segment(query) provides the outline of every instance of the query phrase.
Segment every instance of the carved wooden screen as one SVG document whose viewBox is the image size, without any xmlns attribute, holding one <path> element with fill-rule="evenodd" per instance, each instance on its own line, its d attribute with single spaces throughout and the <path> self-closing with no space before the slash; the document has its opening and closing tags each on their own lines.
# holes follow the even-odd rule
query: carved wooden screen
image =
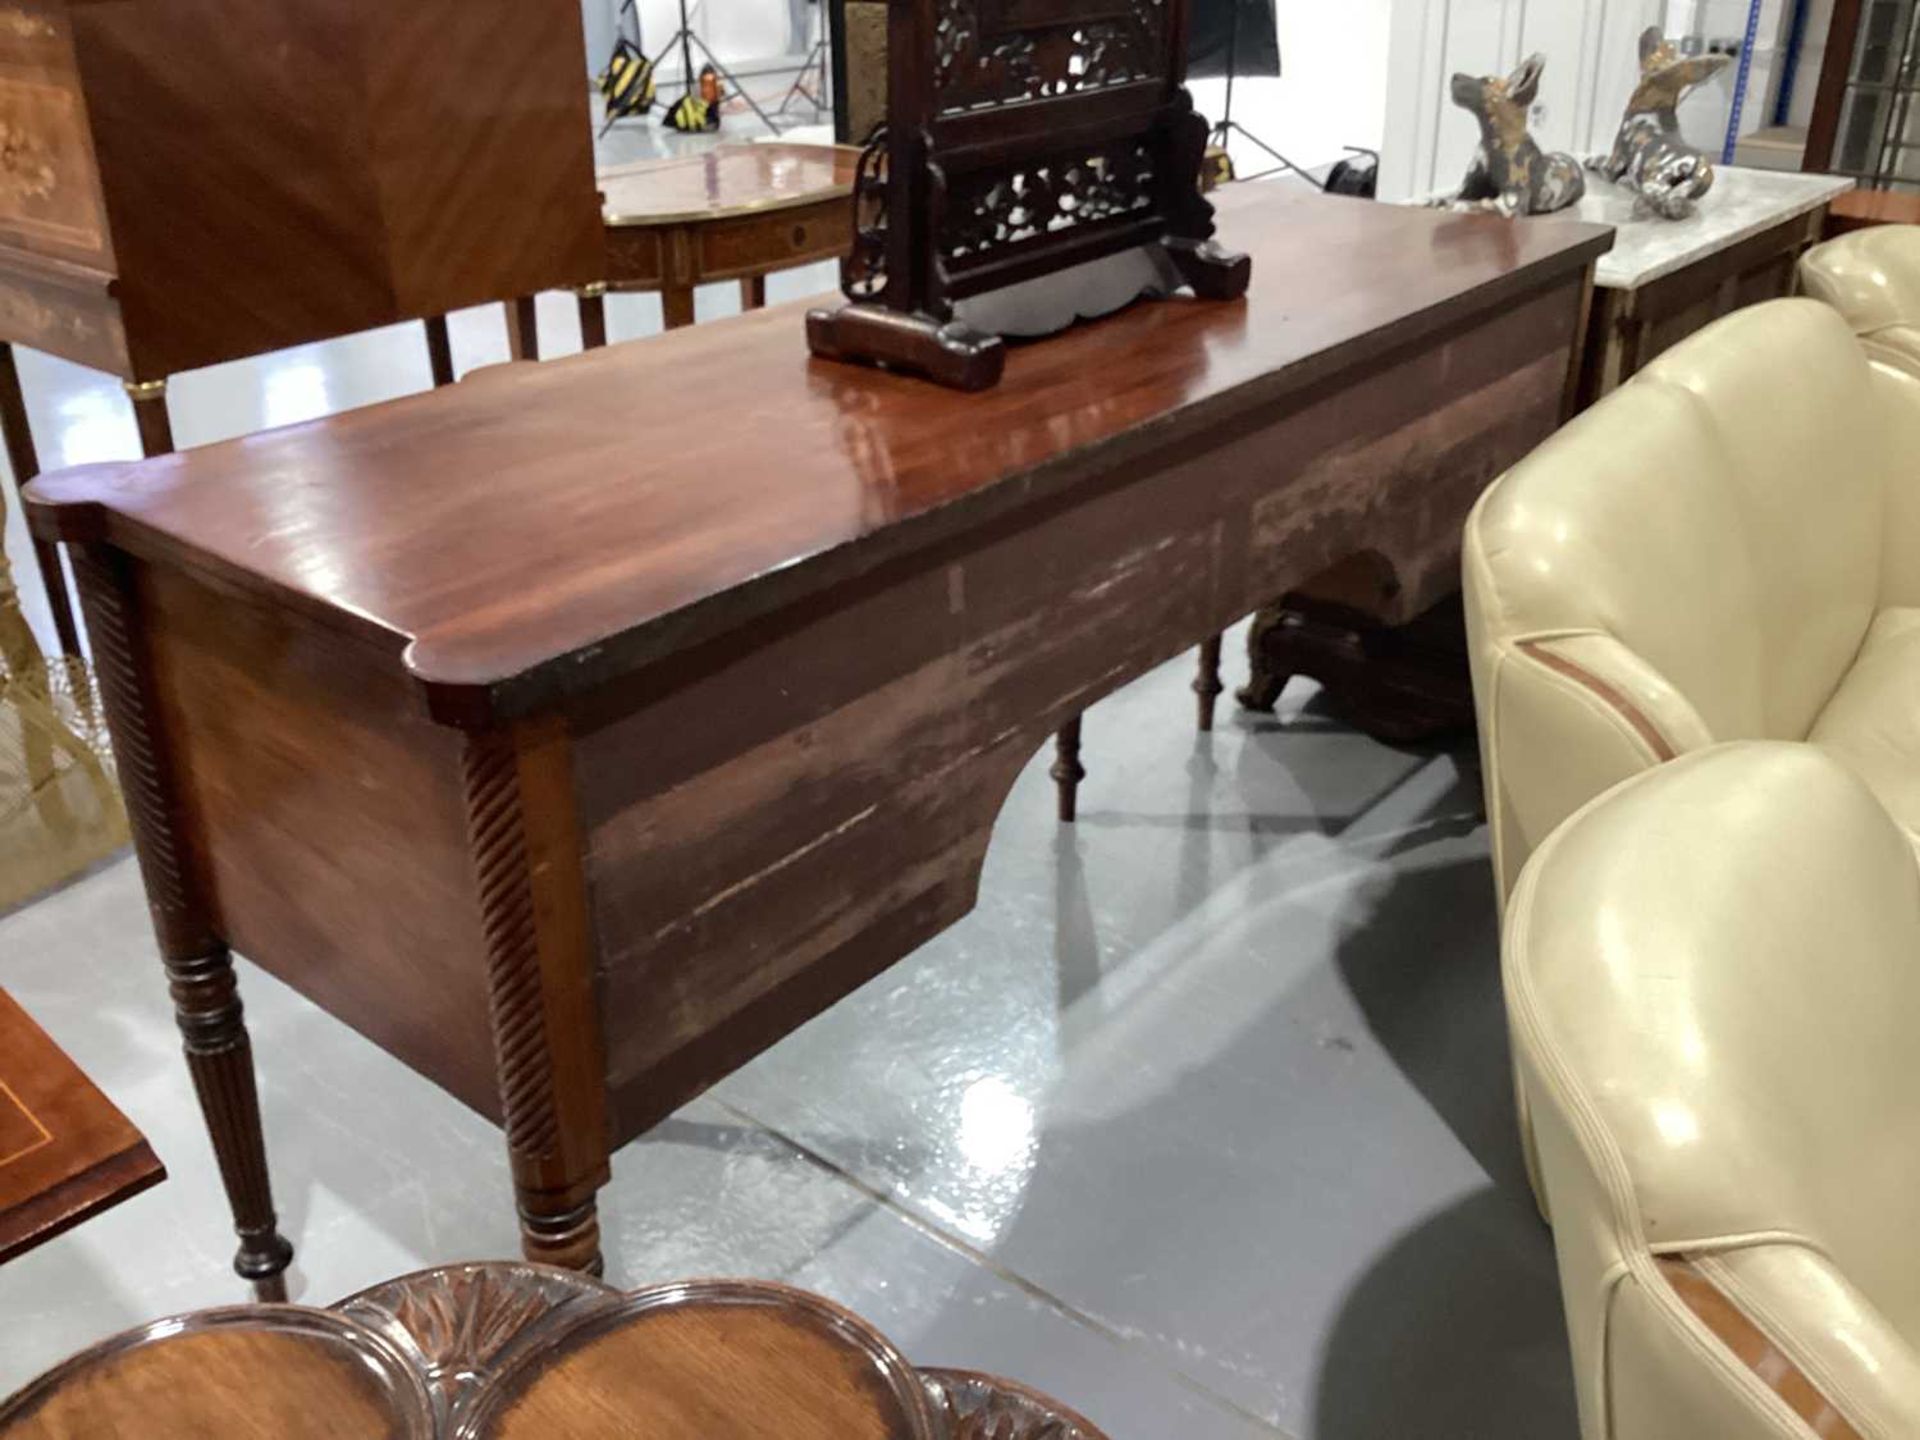
<svg viewBox="0 0 1920 1440">
<path fill-rule="evenodd" d="M 954 302 L 1143 245 L 1164 242 L 1183 279 L 1201 293 L 1222 298 L 1245 289 L 1247 263 L 1203 245 L 1212 232 L 1212 209 L 1197 190 L 1207 131 L 1183 85 L 1189 0 L 891 0 L 888 122 L 863 159 L 858 240 L 845 274 L 850 310 L 817 313 L 809 323 L 816 353 L 897 363 L 961 384 L 991 383 L 999 374 L 998 342 L 951 324 Z M 945 374 L 926 352 L 936 341 L 948 353 L 992 351 L 991 376 Z M 883 331 L 894 344 L 877 350 L 866 343 Z"/>
</svg>

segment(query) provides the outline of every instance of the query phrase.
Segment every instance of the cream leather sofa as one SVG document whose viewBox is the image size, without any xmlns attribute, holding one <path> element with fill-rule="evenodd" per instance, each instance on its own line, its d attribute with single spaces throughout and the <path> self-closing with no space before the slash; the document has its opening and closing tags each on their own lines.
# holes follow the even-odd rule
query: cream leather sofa
<svg viewBox="0 0 1920 1440">
<path fill-rule="evenodd" d="M 1871 358 L 1920 376 L 1920 226 L 1886 225 L 1855 231 L 1812 248 L 1800 261 L 1799 278 L 1802 292 L 1837 309 L 1853 329 Z"/>
<path fill-rule="evenodd" d="M 1552 1214 L 1585 1440 L 1723 1440 L 1920 1437 L 1920 1249 L 1914 1245 L 1913 1208 L 1920 1191 L 1920 1110 L 1912 1026 L 1920 1007 L 1920 870 L 1904 834 L 1857 776 L 1814 746 L 1755 741 L 1715 747 L 1637 777 L 1591 804 L 1541 846 L 1515 888 L 1506 918 L 1503 976 Z"/>
<path fill-rule="evenodd" d="M 1734 738 L 1805 741 L 1853 767 L 1909 832 L 1920 831 L 1920 380 L 1869 364 L 1836 311 L 1806 298 L 1739 310 L 1680 344 L 1563 430 L 1487 491 L 1467 522 L 1463 560 L 1469 635 L 1497 878 L 1503 899 L 1526 857 L 1573 811 L 1617 782 L 1675 756 Z"/>
</svg>

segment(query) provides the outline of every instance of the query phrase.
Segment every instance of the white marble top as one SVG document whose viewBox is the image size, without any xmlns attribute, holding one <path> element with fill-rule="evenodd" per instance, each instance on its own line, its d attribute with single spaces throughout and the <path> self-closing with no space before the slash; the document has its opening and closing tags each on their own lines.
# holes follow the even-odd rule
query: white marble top
<svg viewBox="0 0 1920 1440">
<path fill-rule="evenodd" d="M 1826 203 L 1854 187 L 1850 179 L 1832 176 L 1717 166 L 1714 184 L 1690 217 L 1676 221 L 1645 213 L 1635 215 L 1635 193 L 1589 171 L 1587 194 L 1577 206 L 1546 218 L 1573 218 L 1616 227 L 1615 247 L 1598 260 L 1595 283 L 1609 289 L 1634 289 Z"/>
</svg>

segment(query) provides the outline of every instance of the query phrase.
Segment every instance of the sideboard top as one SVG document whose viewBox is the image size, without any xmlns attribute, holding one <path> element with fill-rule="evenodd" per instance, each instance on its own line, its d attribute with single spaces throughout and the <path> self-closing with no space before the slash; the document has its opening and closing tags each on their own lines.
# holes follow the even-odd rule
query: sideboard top
<svg viewBox="0 0 1920 1440">
<path fill-rule="evenodd" d="M 42 477 L 27 492 L 35 532 L 72 541 L 104 541 L 158 561 L 182 563 L 403 651 L 437 716 L 475 726 L 527 711 L 745 623 L 872 566 L 1037 500 L 1092 473 L 1177 444 L 1586 266 L 1611 243 L 1611 231 L 1591 225 L 1459 216 L 1250 183 L 1218 194 L 1222 241 L 1254 255 L 1256 280 L 1245 302 L 1214 304 L 1183 298 L 1144 305 L 1012 352 L 999 387 L 972 395 L 861 367 L 809 360 L 798 306 L 777 308 L 536 365 L 512 366 L 448 388 L 147 461 L 90 465 Z"/>
</svg>

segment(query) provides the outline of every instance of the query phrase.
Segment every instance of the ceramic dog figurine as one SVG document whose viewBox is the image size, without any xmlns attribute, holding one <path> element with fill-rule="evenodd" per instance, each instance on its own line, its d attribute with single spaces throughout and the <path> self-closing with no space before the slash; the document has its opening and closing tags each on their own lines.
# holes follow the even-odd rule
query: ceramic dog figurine
<svg viewBox="0 0 1920 1440">
<path fill-rule="evenodd" d="M 1569 155 L 1543 152 L 1527 131 L 1527 112 L 1536 97 L 1545 60 L 1537 53 L 1528 57 L 1508 78 L 1454 75 L 1451 85 L 1452 101 L 1474 115 L 1481 127 L 1481 143 L 1460 189 L 1444 202 L 1459 210 L 1489 210 L 1510 216 L 1547 214 L 1574 204 L 1584 195 L 1585 181 L 1580 165 Z"/>
<path fill-rule="evenodd" d="M 1732 60 L 1727 54 L 1682 58 L 1657 25 L 1644 30 L 1639 42 L 1641 78 L 1630 98 L 1611 153 L 1590 162 L 1596 171 L 1635 190 L 1646 208 L 1668 219 L 1685 218 L 1713 184 L 1714 169 L 1709 157 L 1683 140 L 1675 108 L 1685 92 L 1716 74 Z"/>
</svg>

